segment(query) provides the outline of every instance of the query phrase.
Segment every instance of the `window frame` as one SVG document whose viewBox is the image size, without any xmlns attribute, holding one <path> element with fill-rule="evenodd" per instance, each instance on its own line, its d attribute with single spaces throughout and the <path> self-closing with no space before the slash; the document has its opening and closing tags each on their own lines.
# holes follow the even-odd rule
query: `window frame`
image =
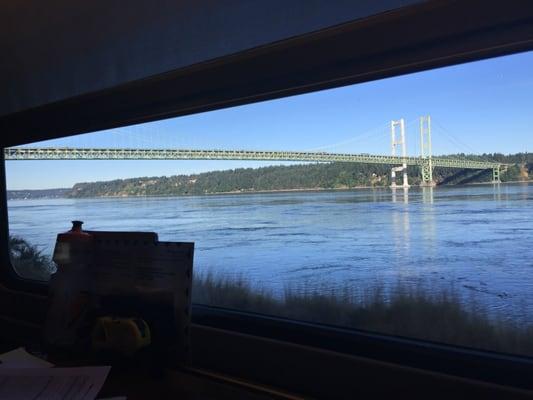
<svg viewBox="0 0 533 400">
<path fill-rule="evenodd" d="M 249 51 L 185 69 L 99 92 L 47 105 L 0 118 L 0 131 L 10 133 L 3 141 L 3 147 L 72 134 L 77 134 L 190 114 L 336 87 L 515 53 L 533 49 L 533 10 L 520 14 L 521 1 L 509 1 L 504 11 L 480 1 L 465 3 L 436 1 L 409 7 Z M 193 322 L 197 324 L 331 350 L 345 354 L 354 354 L 372 358 L 532 390 L 533 386 L 528 380 L 533 370 L 533 359 L 361 331 L 308 323 L 209 306 L 193 305 Z M 415 41 L 413 33 L 405 39 L 417 42 L 403 48 L 396 43 L 373 54 L 367 49 L 358 57 L 348 57 L 342 52 L 366 32 L 374 32 L 379 27 L 390 37 L 410 25 L 439 27 L 451 20 L 457 12 L 472 13 L 472 18 L 448 32 L 441 38 L 418 32 L 423 40 Z M 19 277 L 12 267 L 7 247 L 9 233 L 4 154 L 3 149 L 0 158 L 0 227 L 1 254 L 0 283 L 11 290 L 45 296 L 48 290 L 46 282 L 30 281 Z M 316 60 L 306 69 L 298 65 L 298 59 L 310 59 L 317 49 L 327 62 Z M 187 81 L 183 95 L 179 98 L 168 94 Z M 148 99 L 159 99 L 147 108 Z M 481 16 L 474 13 L 483 8 L 484 12 Z M 341 43 L 336 51 L 332 43 Z M 221 83 L 210 88 L 214 81 Z M 236 85 L 244 77 L 244 84 Z"/>
<path fill-rule="evenodd" d="M 40 281 L 25 279 L 18 275 L 11 262 L 9 250 L 9 225 L 7 195 L 7 187 L 4 154 L 3 146 L 0 150 L 0 235 L 0 283 L 4 288 L 22 292 L 28 292 L 40 295 L 45 295 L 48 291 L 48 283 Z"/>
<path fill-rule="evenodd" d="M 246 311 L 233 310 L 212 306 L 193 304 L 192 324 L 248 335 L 332 352 L 343 355 L 361 357 L 373 360 L 459 377 L 527 390 L 533 390 L 531 375 L 533 371 L 533 358 L 511 355 L 459 346 L 362 330 L 294 320 L 281 317 L 264 315 Z M 250 365 L 240 365 L 240 361 L 224 360 L 219 367 L 223 370 L 239 371 L 239 375 L 259 382 L 262 374 Z M 286 376 L 278 379 L 280 385 L 288 380 Z M 299 375 L 295 371 L 295 378 Z"/>
</svg>

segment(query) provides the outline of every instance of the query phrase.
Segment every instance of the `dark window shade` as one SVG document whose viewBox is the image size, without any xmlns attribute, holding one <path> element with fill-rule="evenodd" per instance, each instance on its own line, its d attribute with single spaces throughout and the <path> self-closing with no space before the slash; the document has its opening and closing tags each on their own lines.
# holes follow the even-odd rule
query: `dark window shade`
<svg viewBox="0 0 533 400">
<path fill-rule="evenodd" d="M 143 0 L 72 2 L 61 0 L 53 0 L 45 2 L 34 1 L 5 3 L 0 14 L 0 48 L 4 50 L 0 70 L 2 94 L 0 98 L 0 115 L 6 114 L 105 89 L 136 80 L 174 70 L 343 23 L 363 18 L 396 8 L 420 2 L 416 0 L 359 1 L 339 0 L 332 2 L 317 0 L 226 1 L 222 2 L 209 0 L 184 1 L 164 0 L 155 3 Z"/>
<path fill-rule="evenodd" d="M 526 0 L 509 0 L 503 8 L 500 3 L 480 1 L 435 1 L 400 9 L 311 34 L 298 37 L 149 78 L 10 115 L 0 117 L 0 130 L 9 135 L 2 137 L 4 147 L 164 118 L 194 113 L 386 77 L 526 50 L 533 48 L 533 6 Z"/>
</svg>

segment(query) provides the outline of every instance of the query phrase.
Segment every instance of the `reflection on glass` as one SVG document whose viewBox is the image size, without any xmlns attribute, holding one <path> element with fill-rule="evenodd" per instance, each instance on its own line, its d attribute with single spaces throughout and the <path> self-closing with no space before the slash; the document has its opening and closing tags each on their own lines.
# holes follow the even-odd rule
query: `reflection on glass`
<svg viewBox="0 0 533 400">
<path fill-rule="evenodd" d="M 31 145 L 38 147 L 63 147 L 198 150 L 204 155 L 202 160 L 96 161 L 7 161 L 8 204 L 13 264 L 25 278 L 46 280 L 53 269 L 49 258 L 57 233 L 68 229 L 70 220 L 84 220 L 88 229 L 157 231 L 161 240 L 195 241 L 195 277 L 194 302 L 296 319 L 512 353 L 533 355 L 533 184 L 533 154 L 525 151 L 531 143 L 533 92 L 525 82 L 531 82 L 533 52 L 525 54 L 305 95 Z M 410 189 L 399 186 L 391 189 L 391 167 L 408 175 Z M 343 162 L 308 162 L 308 154 L 335 153 Z M 400 121 L 396 138 L 399 159 L 391 160 L 391 120 Z M 221 155 L 233 158 L 238 149 L 275 158 L 219 160 Z M 499 175 L 492 169 L 471 166 L 495 161 L 506 164 Z M 306 153 L 298 162 L 286 162 L 288 152 Z M 406 102 L 389 93 L 413 93 Z M 501 141 L 502 125 L 513 135 Z M 496 176 L 504 182 L 495 185 L 491 183 Z M 359 160 L 346 162 L 346 154 Z M 453 168 L 445 163 L 455 159 Z"/>
</svg>

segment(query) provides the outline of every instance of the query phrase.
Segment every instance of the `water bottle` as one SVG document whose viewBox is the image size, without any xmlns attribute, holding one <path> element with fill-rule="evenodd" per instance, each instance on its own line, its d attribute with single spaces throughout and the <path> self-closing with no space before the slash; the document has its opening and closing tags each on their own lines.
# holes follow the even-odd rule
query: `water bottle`
<svg viewBox="0 0 533 400">
<path fill-rule="evenodd" d="M 92 262 L 93 251 L 93 236 L 82 230 L 83 221 L 72 221 L 72 227 L 69 231 L 58 234 L 54 251 L 53 260 L 57 266 L 57 270 L 50 279 L 49 308 L 45 326 L 45 340 L 49 345 L 59 348 L 72 348 L 82 343 L 87 337 L 90 328 L 87 316 L 90 306 L 91 281 L 90 276 L 90 266 Z"/>
</svg>

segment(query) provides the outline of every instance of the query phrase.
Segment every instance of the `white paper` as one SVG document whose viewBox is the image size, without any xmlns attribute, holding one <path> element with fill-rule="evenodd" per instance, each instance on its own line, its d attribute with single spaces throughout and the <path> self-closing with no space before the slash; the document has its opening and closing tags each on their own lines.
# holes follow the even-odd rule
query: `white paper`
<svg viewBox="0 0 533 400">
<path fill-rule="evenodd" d="M 24 348 L 21 347 L 14 350 L 5 353 L 0 355 L 0 368 L 43 368 L 52 367 L 53 364 L 32 355 L 27 352 Z"/>
<path fill-rule="evenodd" d="M 0 369 L 0 399 L 21 400 L 31 399 L 38 400 L 94 400 L 102 387 L 109 372 L 110 366 L 99 367 L 59 368 L 4 368 Z"/>
</svg>

